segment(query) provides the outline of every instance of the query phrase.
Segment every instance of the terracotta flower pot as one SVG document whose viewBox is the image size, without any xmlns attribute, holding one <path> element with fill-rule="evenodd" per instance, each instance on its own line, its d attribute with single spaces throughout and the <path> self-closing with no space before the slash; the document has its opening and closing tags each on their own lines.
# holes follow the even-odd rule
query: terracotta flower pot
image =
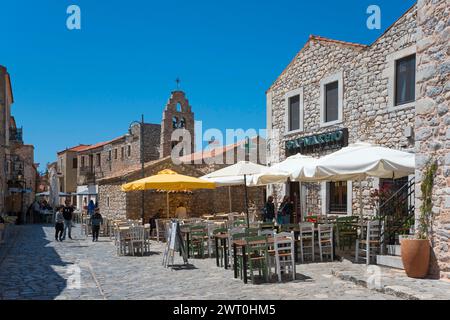
<svg viewBox="0 0 450 320">
<path fill-rule="evenodd" d="M 408 239 L 401 239 L 401 255 L 404 268 L 406 273 L 408 277 L 415 278 L 423 278 L 427 276 L 428 272 L 430 256 L 430 240 Z"/>
</svg>

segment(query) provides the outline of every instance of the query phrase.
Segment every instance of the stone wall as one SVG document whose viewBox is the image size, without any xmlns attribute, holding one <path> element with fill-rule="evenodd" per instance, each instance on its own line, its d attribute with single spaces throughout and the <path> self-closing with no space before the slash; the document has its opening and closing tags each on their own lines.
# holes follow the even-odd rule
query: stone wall
<svg viewBox="0 0 450 320">
<path fill-rule="evenodd" d="M 7 108 L 6 101 L 7 97 L 6 84 L 7 79 L 6 76 L 7 70 L 2 66 L 0 66 L 0 214 L 4 212 L 5 208 L 5 199 L 7 186 L 5 162 L 6 156 L 7 132 L 10 120 L 6 121 L 7 115 Z"/>
<path fill-rule="evenodd" d="M 433 253 L 430 268 L 430 275 L 435 276 L 450 274 L 450 254 L 449 249 L 450 227 L 450 117 L 449 109 L 450 99 L 450 4 L 448 0 L 435 1 L 429 0 L 418 0 L 418 9 L 417 20 L 419 36 L 417 46 L 418 61 L 417 84 L 417 90 L 420 97 L 417 102 L 416 111 L 417 116 L 415 121 L 416 131 L 416 207 L 418 216 L 421 203 L 420 184 L 424 167 L 430 159 L 437 160 L 438 168 L 433 194 L 433 205 L 434 221 L 432 227 L 432 239 Z"/>
<path fill-rule="evenodd" d="M 17 144 L 11 144 L 11 153 L 19 156 L 24 164 L 24 168 L 23 173 L 26 184 L 26 188 L 30 188 L 32 191 L 31 193 L 27 193 L 23 195 L 23 209 L 26 211 L 33 201 L 34 201 L 36 189 L 36 182 L 37 174 L 36 170 L 34 166 L 34 146 L 30 145 Z"/>
<path fill-rule="evenodd" d="M 272 164 L 286 159 L 285 142 L 300 137 L 332 131 L 343 128 L 348 128 L 348 143 L 363 141 L 380 144 L 388 147 L 410 151 L 414 148 L 414 140 L 405 135 L 405 129 L 414 127 L 414 105 L 403 107 L 390 107 L 390 91 L 393 87 L 392 72 L 392 60 L 398 51 L 414 51 L 416 39 L 416 7 L 409 10 L 392 26 L 370 46 L 359 45 L 312 36 L 303 48 L 270 88 L 267 94 L 269 112 L 273 116 L 269 120 L 272 129 L 268 159 Z M 331 76 L 341 77 L 343 84 L 343 108 L 342 121 L 332 126 L 322 126 L 320 121 L 321 97 L 321 81 Z M 286 118 L 285 111 L 285 94 L 296 89 L 303 89 L 304 127 L 302 132 L 285 133 Z M 364 214 L 374 214 L 369 195 L 371 189 L 378 188 L 377 180 L 369 179 L 362 182 L 364 198 L 363 204 Z M 309 185 L 306 197 L 310 199 L 317 199 L 314 210 L 321 212 L 322 202 L 320 195 L 320 187 Z M 279 202 L 286 191 L 285 186 L 279 185 L 270 188 L 268 192 L 276 195 Z M 358 189 L 355 184 L 353 191 L 353 211 L 359 210 Z M 310 153 L 313 156 L 323 156 L 336 150 Z"/>
<path fill-rule="evenodd" d="M 140 178 L 140 171 L 136 170 L 129 174 L 114 178 L 107 178 L 99 181 L 99 206 L 101 211 L 105 216 L 112 217 L 118 216 L 136 219 L 141 217 L 141 191 L 129 192 L 121 192 L 120 185 Z M 174 213 L 179 203 L 183 202 L 188 211 L 188 215 L 193 217 L 220 212 L 229 212 L 229 195 L 228 187 L 221 187 L 214 190 L 196 190 L 186 193 L 169 193 L 169 202 L 170 214 Z M 181 174 L 198 177 L 203 175 L 208 171 L 209 165 L 175 165 L 169 157 L 146 165 L 145 170 L 145 176 L 149 176 L 155 174 L 164 169 L 171 169 Z M 166 215 L 167 202 L 166 193 L 147 190 L 144 196 L 145 219 L 147 220 L 162 207 Z M 249 205 L 251 215 L 258 214 L 264 203 L 265 187 L 253 187 L 248 189 Z M 231 187 L 232 212 L 243 212 L 245 209 L 244 190 L 242 186 Z"/>
</svg>

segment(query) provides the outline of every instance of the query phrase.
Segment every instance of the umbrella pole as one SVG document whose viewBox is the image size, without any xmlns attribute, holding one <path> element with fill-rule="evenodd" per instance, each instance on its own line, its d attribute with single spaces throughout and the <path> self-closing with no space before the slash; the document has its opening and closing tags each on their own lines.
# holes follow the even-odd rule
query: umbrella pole
<svg viewBox="0 0 450 320">
<path fill-rule="evenodd" d="M 247 220 L 247 225 L 248 229 L 250 227 L 249 224 L 249 219 L 248 202 L 248 197 L 246 181 L 246 176 L 244 173 L 244 179 L 245 201 L 245 205 Z"/>
<path fill-rule="evenodd" d="M 360 177 L 359 182 L 359 198 L 360 214 L 360 218 L 362 222 L 363 216 L 363 209 L 362 192 L 362 180 Z"/>
<path fill-rule="evenodd" d="M 168 220 L 170 218 L 170 214 L 169 211 L 170 213 L 169 200 L 169 193 L 167 190 L 166 194 L 166 198 L 167 210 L 167 216 Z"/>
<path fill-rule="evenodd" d="M 228 186 L 228 190 L 229 202 L 229 211 L 230 213 L 232 212 L 232 208 L 231 193 L 231 186 Z"/>
</svg>

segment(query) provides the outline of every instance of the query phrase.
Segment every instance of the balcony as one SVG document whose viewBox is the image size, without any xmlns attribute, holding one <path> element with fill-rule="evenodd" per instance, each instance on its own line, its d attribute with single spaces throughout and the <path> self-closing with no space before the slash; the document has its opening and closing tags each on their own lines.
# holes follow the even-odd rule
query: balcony
<svg viewBox="0 0 450 320">
<path fill-rule="evenodd" d="M 78 185 L 96 184 L 96 180 L 102 178 L 103 178 L 104 175 L 100 168 L 96 167 L 80 167 L 79 170 L 77 181 Z"/>
<path fill-rule="evenodd" d="M 23 143 L 23 129 L 21 128 L 11 128 L 10 131 L 9 139 L 11 142 L 22 143 Z"/>
</svg>

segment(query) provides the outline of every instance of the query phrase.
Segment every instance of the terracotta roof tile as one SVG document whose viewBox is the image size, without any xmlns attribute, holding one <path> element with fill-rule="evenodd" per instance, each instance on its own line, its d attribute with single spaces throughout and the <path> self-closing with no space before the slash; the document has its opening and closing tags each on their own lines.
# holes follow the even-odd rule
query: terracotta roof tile
<svg viewBox="0 0 450 320">
<path fill-rule="evenodd" d="M 191 161 L 200 160 L 217 157 L 218 156 L 227 152 L 245 143 L 245 140 L 241 140 L 236 143 L 223 146 L 219 146 L 205 151 L 206 150 L 199 151 L 186 156 L 180 157 L 180 161 L 184 163 L 191 162 Z M 257 141 L 259 137 L 253 137 L 249 140 L 253 141 Z"/>
</svg>

